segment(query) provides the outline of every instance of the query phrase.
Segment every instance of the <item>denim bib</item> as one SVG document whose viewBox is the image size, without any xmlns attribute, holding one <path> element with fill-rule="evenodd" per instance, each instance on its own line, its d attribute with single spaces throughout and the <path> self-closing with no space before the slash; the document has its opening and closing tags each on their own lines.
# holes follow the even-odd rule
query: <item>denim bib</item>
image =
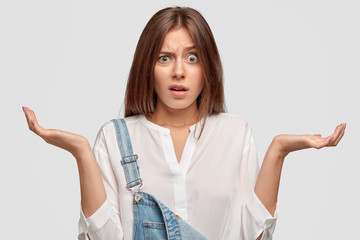
<svg viewBox="0 0 360 240">
<path fill-rule="evenodd" d="M 134 223 L 133 240 L 148 240 L 152 239 L 161 240 L 188 240 L 192 239 L 207 240 L 204 236 L 175 214 L 167 207 L 163 203 L 156 199 L 153 195 L 139 191 L 142 184 L 137 160 L 138 156 L 133 153 L 131 142 L 126 123 L 124 119 L 114 119 L 112 120 L 115 125 L 118 144 L 122 158 L 121 163 L 124 170 L 127 183 L 126 188 L 133 193 L 133 205 Z M 138 190 L 134 190 L 133 188 L 138 186 Z"/>
</svg>

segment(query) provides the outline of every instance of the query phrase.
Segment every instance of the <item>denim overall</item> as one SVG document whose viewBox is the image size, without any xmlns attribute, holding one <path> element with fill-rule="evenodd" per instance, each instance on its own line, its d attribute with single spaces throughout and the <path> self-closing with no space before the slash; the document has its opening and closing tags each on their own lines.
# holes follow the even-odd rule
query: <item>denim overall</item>
<svg viewBox="0 0 360 240">
<path fill-rule="evenodd" d="M 134 240 L 148 240 L 152 239 L 161 240 L 188 240 L 192 239 L 207 240 L 204 236 L 175 214 L 161 202 L 151 195 L 140 191 L 140 189 L 142 182 L 137 161 L 138 156 L 133 153 L 131 142 L 127 128 L 126 123 L 124 119 L 113 119 L 116 130 L 118 143 L 122 158 L 121 163 L 124 169 L 127 185 L 127 189 L 131 191 L 134 196 L 133 203 L 134 225 Z M 138 186 L 139 190 L 135 191 L 131 188 Z"/>
</svg>

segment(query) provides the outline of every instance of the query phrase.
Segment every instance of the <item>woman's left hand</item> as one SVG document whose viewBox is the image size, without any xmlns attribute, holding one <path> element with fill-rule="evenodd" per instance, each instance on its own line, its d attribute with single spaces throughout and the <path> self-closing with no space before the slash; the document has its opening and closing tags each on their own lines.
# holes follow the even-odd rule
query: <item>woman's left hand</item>
<svg viewBox="0 0 360 240">
<path fill-rule="evenodd" d="M 314 148 L 319 149 L 325 147 L 333 147 L 337 145 L 343 136 L 345 131 L 346 124 L 344 123 L 337 126 L 333 134 L 329 136 L 324 138 L 320 134 L 308 135 L 289 135 L 285 134 L 276 136 L 273 140 L 273 144 L 277 145 L 281 152 L 284 157 L 291 152 L 303 149 L 310 148 Z"/>
</svg>

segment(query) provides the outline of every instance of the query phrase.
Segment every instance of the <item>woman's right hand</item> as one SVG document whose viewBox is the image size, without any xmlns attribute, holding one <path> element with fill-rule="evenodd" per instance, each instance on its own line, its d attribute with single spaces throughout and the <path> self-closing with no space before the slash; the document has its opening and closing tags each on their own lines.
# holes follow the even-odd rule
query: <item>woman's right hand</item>
<svg viewBox="0 0 360 240">
<path fill-rule="evenodd" d="M 48 143 L 66 150 L 70 152 L 77 160 L 80 180 L 81 202 L 82 209 L 86 218 L 90 216 L 98 210 L 104 203 L 107 197 L 105 189 L 102 181 L 101 174 L 91 147 L 88 141 L 85 137 L 75 134 L 56 129 L 45 129 L 39 125 L 36 119 L 35 113 L 27 107 L 23 107 L 24 112 L 28 123 L 29 129 L 46 141 Z"/>
<path fill-rule="evenodd" d="M 87 139 L 83 136 L 60 130 L 56 129 L 46 129 L 40 126 L 37 121 L 34 111 L 33 111 L 26 107 L 22 107 L 25 114 L 29 129 L 42 138 L 46 142 L 55 146 L 59 147 L 68 151 L 75 157 L 80 154 L 82 150 L 89 147 L 89 143 Z"/>
</svg>

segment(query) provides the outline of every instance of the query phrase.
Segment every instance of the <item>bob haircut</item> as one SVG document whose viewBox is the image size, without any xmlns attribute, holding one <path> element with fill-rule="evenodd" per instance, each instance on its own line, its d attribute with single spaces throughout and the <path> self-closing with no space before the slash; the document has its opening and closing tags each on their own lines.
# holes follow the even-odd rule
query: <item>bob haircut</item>
<svg viewBox="0 0 360 240">
<path fill-rule="evenodd" d="M 141 114 L 153 114 L 156 106 L 157 95 L 154 88 L 154 68 L 165 37 L 168 31 L 178 27 L 183 27 L 187 29 L 191 36 L 198 54 L 202 70 L 204 74 L 204 86 L 197 99 L 197 104 L 201 117 L 210 114 L 225 112 L 225 108 L 223 86 L 223 73 L 222 66 L 216 43 L 210 28 L 203 16 L 197 10 L 187 7 L 169 7 L 161 10 L 154 14 L 145 27 L 139 39 L 134 56 L 128 79 L 125 96 L 125 117 Z"/>
</svg>

